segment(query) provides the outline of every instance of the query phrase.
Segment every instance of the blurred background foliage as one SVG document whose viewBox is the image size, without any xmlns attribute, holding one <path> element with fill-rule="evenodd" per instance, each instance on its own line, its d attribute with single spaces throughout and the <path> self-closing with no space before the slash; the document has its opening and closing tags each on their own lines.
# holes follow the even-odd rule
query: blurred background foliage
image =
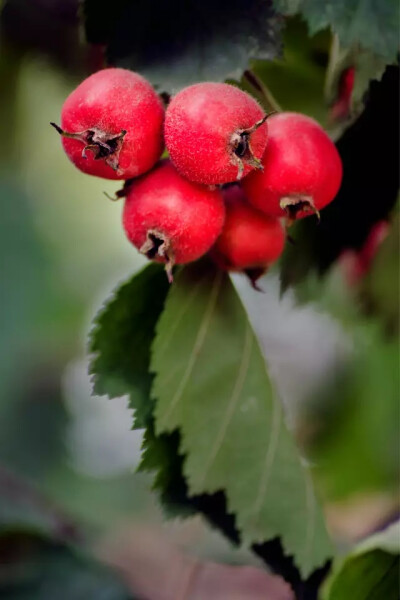
<svg viewBox="0 0 400 600">
<path fill-rule="evenodd" d="M 1 94 L 1 134 L 6 142 L 1 148 L 0 193 L 3 210 L 0 222 L 1 269 L 0 364 L 0 461 L 3 466 L 28 480 L 78 518 L 102 530 L 112 525 L 113 519 L 132 514 L 140 508 L 156 518 L 157 509 L 151 501 L 144 476 L 132 477 L 131 473 L 137 461 L 140 442 L 131 434 L 124 401 L 120 405 L 121 416 L 112 418 L 115 429 L 113 440 L 107 439 L 107 426 L 110 421 L 107 404 L 90 400 L 90 386 L 85 363 L 86 337 L 92 315 L 100 305 L 103 297 L 119 280 L 137 268 L 141 261 L 120 234 L 120 207 L 107 200 L 102 192 L 114 193 L 116 184 L 80 176 L 60 151 L 59 140 L 52 134 L 49 121 L 58 118 L 63 101 L 73 87 L 87 74 L 97 67 L 94 51 L 83 43 L 79 28 L 76 2 L 9 2 L 3 7 L 0 62 Z M 69 439 L 91 437 L 96 460 L 85 466 L 86 449 L 73 453 Z M 130 453 L 129 466 L 122 452 L 114 449 L 123 434 Z M 101 468 L 110 453 L 117 453 L 113 467 Z"/>
<path fill-rule="evenodd" d="M 150 491 L 151 480 L 146 473 L 133 473 L 139 461 L 141 432 L 131 430 L 132 417 L 126 399 L 89 398 L 91 389 L 86 362 L 86 339 L 92 317 L 117 283 L 134 273 L 143 262 L 121 234 L 120 207 L 105 198 L 117 190 L 117 183 L 83 176 L 66 159 L 49 122 L 58 120 L 63 100 L 83 77 L 104 65 L 105 33 L 90 46 L 85 41 L 76 0 L 10 0 L 1 2 L 0 63 L 0 198 L 2 209 L 0 232 L 0 561 L 6 556 L 6 535 L 13 526 L 29 530 L 28 539 L 17 539 L 18 552 L 49 554 L 40 536 L 45 532 L 60 549 L 53 557 L 70 555 L 63 545 L 75 541 L 75 524 L 91 542 L 127 517 L 162 523 L 161 511 Z M 255 301 L 248 289 L 242 293 L 298 439 L 309 450 L 334 531 L 342 542 L 355 539 L 398 515 L 399 434 L 398 321 L 399 290 L 398 277 L 398 66 L 387 67 L 382 79 L 369 85 L 369 77 L 381 78 L 387 59 L 357 54 L 358 68 L 353 104 L 342 119 L 331 116 L 343 69 L 354 64 L 350 50 L 341 48 L 327 28 L 310 37 L 306 22 L 297 16 L 277 23 L 267 51 L 274 60 L 250 60 L 244 74 L 226 74 L 229 80 L 252 92 L 266 107 L 305 112 L 320 121 L 335 138 L 344 163 L 344 183 L 336 201 L 324 211 L 319 226 L 311 217 L 296 225 L 293 232 L 294 245 L 288 247 L 277 275 L 265 278 L 266 296 Z M 247 553 L 237 555 L 219 536 L 195 528 L 189 538 L 196 551 L 229 561 L 252 561 Z M 55 505 L 62 515 L 61 527 L 30 521 L 28 508 L 17 499 L 46 497 L 46 503 L 34 501 L 33 513 L 47 520 Z M 361 267 L 361 252 L 368 253 L 374 224 L 388 222 L 387 238 Z M 264 323 L 267 309 L 285 324 L 280 330 Z M 283 52 L 278 41 L 280 27 L 283 33 Z M 347 362 L 355 349 L 356 361 Z M 9 598 L 24 598 L 16 592 Z"/>
<path fill-rule="evenodd" d="M 65 97 L 83 78 L 103 65 L 103 49 L 85 44 L 78 16 L 78 3 L 74 1 L 10 1 L 3 4 L 1 16 L 0 61 L 0 130 L 5 142 L 0 149 L 0 196 L 3 209 L 0 221 L 1 274 L 0 289 L 0 468 L 5 475 L 0 480 L 0 536 L 3 524 L 26 527 L 26 510 L 15 506 L 15 498 L 8 495 L 10 480 L 20 482 L 49 499 L 83 528 L 88 543 L 113 530 L 120 521 L 131 518 L 161 524 L 162 513 L 150 489 L 151 481 L 147 474 L 133 472 L 140 459 L 141 432 L 131 432 L 132 414 L 126 398 L 110 402 L 105 398 L 91 398 L 91 384 L 87 373 L 86 340 L 92 318 L 115 286 L 136 271 L 144 263 L 122 234 L 120 222 L 121 206 L 108 200 L 103 192 L 113 195 L 118 188 L 118 183 L 82 176 L 66 159 L 48 122 L 58 119 Z M 227 556 L 235 561 L 236 554 L 222 538 L 212 534 L 207 536 L 198 523 L 189 539 L 195 537 L 200 553 Z"/>
</svg>

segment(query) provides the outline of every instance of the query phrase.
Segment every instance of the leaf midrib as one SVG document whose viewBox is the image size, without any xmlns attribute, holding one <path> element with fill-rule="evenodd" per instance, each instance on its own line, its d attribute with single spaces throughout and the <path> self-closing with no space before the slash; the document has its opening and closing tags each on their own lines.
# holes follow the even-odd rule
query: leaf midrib
<svg viewBox="0 0 400 600">
<path fill-rule="evenodd" d="M 214 311 L 221 286 L 221 283 L 224 275 L 222 271 L 217 271 L 210 291 L 210 295 L 202 321 L 200 326 L 184 373 L 177 389 L 165 413 L 157 419 L 157 429 L 159 433 L 174 429 L 174 426 L 168 426 L 168 422 L 176 406 L 180 400 L 194 368 L 201 349 L 204 343 L 211 319 Z"/>
</svg>

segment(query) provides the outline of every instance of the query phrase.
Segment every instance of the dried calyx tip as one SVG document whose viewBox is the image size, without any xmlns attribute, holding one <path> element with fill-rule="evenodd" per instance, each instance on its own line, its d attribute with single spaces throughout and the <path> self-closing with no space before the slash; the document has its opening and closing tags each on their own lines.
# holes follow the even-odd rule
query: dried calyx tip
<svg viewBox="0 0 400 600">
<path fill-rule="evenodd" d="M 320 222 L 320 213 L 316 208 L 312 197 L 304 195 L 294 195 L 282 198 L 280 202 L 280 207 L 285 211 L 287 216 L 287 220 L 286 227 L 290 227 L 296 220 L 299 213 L 304 212 L 314 213 Z"/>
<path fill-rule="evenodd" d="M 252 267 L 254 268 L 249 268 L 244 270 L 244 272 L 251 284 L 254 290 L 264 293 L 264 290 L 259 286 L 258 282 L 259 278 L 263 276 L 267 271 L 267 268 L 259 267 Z"/>
<path fill-rule="evenodd" d="M 52 121 L 50 124 L 55 128 L 58 133 L 64 137 L 77 140 L 83 143 L 84 147 L 82 151 L 82 157 L 86 159 L 88 150 L 92 151 L 95 160 L 104 159 L 107 165 L 118 173 L 119 169 L 119 165 L 118 161 L 120 152 L 122 147 L 123 139 L 127 132 L 126 130 L 122 130 L 117 134 L 110 134 L 96 128 L 89 129 L 79 132 L 72 133 L 64 130 Z"/>
<path fill-rule="evenodd" d="M 175 263 L 174 257 L 169 238 L 161 232 L 157 230 L 149 230 L 147 233 L 147 239 L 141 247 L 139 251 L 151 260 L 159 257 L 163 259 L 165 263 L 165 269 L 169 283 L 172 283 L 173 279 L 172 269 Z"/>
<path fill-rule="evenodd" d="M 250 138 L 251 134 L 264 124 L 269 117 L 275 113 L 269 113 L 255 123 L 252 127 L 245 129 L 236 131 L 232 136 L 231 140 L 232 154 L 232 159 L 238 168 L 237 180 L 239 181 L 242 177 L 244 172 L 244 164 L 247 164 L 257 169 L 263 170 L 263 166 L 260 159 L 255 157 L 250 143 Z"/>
<path fill-rule="evenodd" d="M 52 122 L 50 122 L 50 125 L 53 126 L 60 135 L 63 135 L 64 132 L 63 131 L 56 123 Z"/>
</svg>

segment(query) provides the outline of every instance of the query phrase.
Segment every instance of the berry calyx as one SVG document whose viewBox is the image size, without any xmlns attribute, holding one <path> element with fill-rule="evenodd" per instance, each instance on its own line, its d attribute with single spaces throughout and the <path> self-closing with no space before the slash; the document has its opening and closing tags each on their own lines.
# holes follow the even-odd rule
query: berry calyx
<svg viewBox="0 0 400 600">
<path fill-rule="evenodd" d="M 286 216 L 289 224 L 295 220 L 315 213 L 319 218 L 319 211 L 332 201 L 338 192 L 342 178 L 342 165 L 340 157 L 334 144 L 317 122 L 306 116 L 295 113 L 280 113 L 272 115 L 268 122 L 269 126 L 269 137 L 268 144 L 263 160 L 264 170 L 252 173 L 243 181 L 243 188 L 250 203 L 267 214 L 277 218 Z"/>
<path fill-rule="evenodd" d="M 249 278 L 253 286 L 257 289 L 256 281 L 279 257 L 282 253 L 285 241 L 285 232 L 279 220 L 267 216 L 250 205 L 247 201 L 241 188 L 237 184 L 222 190 L 226 206 L 226 217 L 222 232 L 212 250 L 212 255 L 215 261 L 222 269 L 230 271 L 243 271 Z"/>
<path fill-rule="evenodd" d="M 118 173 L 119 169 L 119 156 L 122 146 L 123 139 L 127 132 L 126 130 L 122 130 L 119 134 L 116 135 L 94 128 L 85 131 L 74 133 L 63 131 L 55 122 L 49 123 L 56 129 L 59 134 L 66 138 L 74 139 L 83 143 L 84 147 L 82 151 L 82 158 L 88 159 L 88 151 L 93 152 L 93 158 L 96 160 L 103 159 L 112 169 Z"/>
<path fill-rule="evenodd" d="M 225 209 L 221 192 L 188 181 L 179 174 L 169 160 L 164 160 L 150 172 L 133 182 L 126 188 L 126 199 L 123 214 L 123 224 L 127 237 L 136 248 L 149 259 L 165 263 L 168 279 L 172 282 L 172 269 L 175 264 L 183 264 L 197 260 L 209 250 L 221 232 L 225 216 Z"/>
<path fill-rule="evenodd" d="M 301 216 L 306 216 L 307 214 L 314 214 L 320 222 L 320 212 L 316 207 L 312 196 L 304 194 L 292 194 L 281 198 L 279 204 L 280 208 L 286 213 L 287 219 L 287 225 L 291 225 L 295 220 Z"/>
<path fill-rule="evenodd" d="M 205 184 L 221 184 L 239 180 L 254 169 L 262 169 L 261 161 L 267 144 L 268 127 L 266 121 L 268 117 L 254 98 L 245 92 L 229 84 L 205 82 L 189 86 L 177 94 L 171 101 L 166 111 L 165 126 L 165 141 L 171 159 L 181 174 L 192 181 Z"/>
<path fill-rule="evenodd" d="M 164 114 L 162 102 L 150 84 L 141 76 L 126 69 L 108 68 L 97 72 L 86 79 L 72 92 L 63 105 L 61 116 L 61 126 L 51 123 L 62 137 L 63 148 L 70 159 L 80 170 L 86 173 L 109 179 L 127 179 L 135 177 L 149 170 L 157 161 L 162 153 L 163 145 L 162 131 Z"/>
<path fill-rule="evenodd" d="M 260 159 L 255 156 L 253 152 L 250 140 L 251 134 L 264 124 L 270 115 L 266 115 L 258 121 L 250 128 L 236 131 L 232 134 L 230 142 L 232 157 L 232 161 L 237 164 L 238 170 L 236 179 L 238 180 L 242 179 L 244 172 L 245 164 L 256 169 L 263 169 L 263 167 Z"/>
</svg>

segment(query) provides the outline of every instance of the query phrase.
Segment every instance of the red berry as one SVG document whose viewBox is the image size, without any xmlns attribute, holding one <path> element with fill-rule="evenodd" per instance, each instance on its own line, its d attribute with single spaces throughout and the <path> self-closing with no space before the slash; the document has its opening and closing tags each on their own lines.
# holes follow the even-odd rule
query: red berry
<svg viewBox="0 0 400 600">
<path fill-rule="evenodd" d="M 254 284 L 258 277 L 262 275 L 271 264 L 277 260 L 283 251 L 285 240 L 284 230 L 279 220 L 265 215 L 247 203 L 243 192 L 239 186 L 231 186 L 223 191 L 226 207 L 226 219 L 221 233 L 212 251 L 213 257 L 221 268 L 231 271 L 245 271 Z"/>
<path fill-rule="evenodd" d="M 135 177 L 151 169 L 160 157 L 163 147 L 162 131 L 164 111 L 161 101 L 152 87 L 143 77 L 126 69 L 108 68 L 97 72 L 86 79 L 70 94 L 63 105 L 61 117 L 61 128 L 52 123 L 62 136 L 63 147 L 70 160 L 83 172 L 109 179 L 126 179 Z"/>
<path fill-rule="evenodd" d="M 257 208 L 274 217 L 288 216 L 290 220 L 304 217 L 313 212 L 317 213 L 334 199 L 340 187 L 342 176 L 342 163 L 335 146 L 328 136 L 318 123 L 306 116 L 294 113 L 281 113 L 270 116 L 269 122 L 269 136 L 268 145 L 263 160 L 264 170 L 252 173 L 243 181 L 243 187 L 250 202 Z"/>
<path fill-rule="evenodd" d="M 165 140 L 171 159 L 179 171 L 190 180 L 205 184 L 220 184 L 240 179 L 254 168 L 260 168 L 260 162 L 267 144 L 267 132 L 266 115 L 255 99 L 236 87 L 223 83 L 200 83 L 185 88 L 174 97 L 167 109 L 165 121 Z"/>
<path fill-rule="evenodd" d="M 195 261 L 207 252 L 220 234 L 224 222 L 225 208 L 220 190 L 214 190 L 192 183 L 180 176 L 170 161 L 163 161 L 152 171 L 134 182 L 128 187 L 123 216 L 123 224 L 128 239 L 144 254 L 150 259 L 166 263 L 168 278 L 172 281 L 171 272 L 173 264 L 182 264 Z"/>
</svg>

